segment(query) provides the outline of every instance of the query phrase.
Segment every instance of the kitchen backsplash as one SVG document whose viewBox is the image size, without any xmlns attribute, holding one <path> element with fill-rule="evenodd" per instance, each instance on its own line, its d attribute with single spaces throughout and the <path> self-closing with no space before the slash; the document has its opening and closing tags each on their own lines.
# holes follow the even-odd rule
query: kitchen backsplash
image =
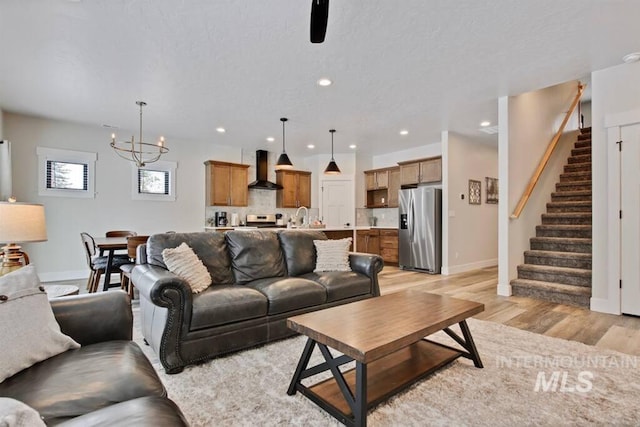
<svg viewBox="0 0 640 427">
<path fill-rule="evenodd" d="M 398 208 L 378 208 L 374 209 L 358 208 L 356 211 L 356 226 L 373 226 L 394 228 L 398 227 Z"/>
</svg>

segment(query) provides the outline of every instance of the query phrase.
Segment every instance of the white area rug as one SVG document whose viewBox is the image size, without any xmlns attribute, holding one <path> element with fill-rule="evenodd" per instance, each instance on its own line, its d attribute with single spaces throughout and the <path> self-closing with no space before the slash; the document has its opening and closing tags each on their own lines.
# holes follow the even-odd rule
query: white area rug
<svg viewBox="0 0 640 427">
<path fill-rule="evenodd" d="M 640 358 L 560 339 L 547 337 L 494 323 L 470 319 L 469 324 L 485 367 L 477 370 L 469 360 L 461 358 L 369 412 L 368 421 L 369 426 L 421 426 L 608 425 L 638 425 L 640 421 Z M 170 397 L 177 403 L 193 426 L 280 426 L 284 425 L 317 426 L 341 425 L 300 393 L 290 397 L 285 393 L 307 338 L 296 337 L 187 368 L 178 375 L 166 375 L 159 364 L 155 365 Z M 148 353 L 149 349 L 137 335 L 136 340 Z M 452 343 L 444 334 L 440 333 L 437 338 Z"/>
</svg>

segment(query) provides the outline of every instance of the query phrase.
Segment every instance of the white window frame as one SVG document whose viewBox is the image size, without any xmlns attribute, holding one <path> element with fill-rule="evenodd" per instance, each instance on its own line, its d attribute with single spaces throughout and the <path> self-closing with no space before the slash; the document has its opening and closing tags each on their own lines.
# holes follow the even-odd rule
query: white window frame
<svg viewBox="0 0 640 427">
<path fill-rule="evenodd" d="M 176 175 L 177 163 L 168 161 L 157 161 L 139 169 L 135 164 L 132 165 L 131 182 L 131 188 L 132 200 L 157 201 L 176 201 Z M 147 170 L 168 172 L 169 180 L 169 195 L 159 194 L 140 193 L 138 185 L 138 169 L 143 170 Z"/>
<path fill-rule="evenodd" d="M 95 198 L 95 165 L 97 158 L 97 153 L 58 149 L 43 147 L 37 147 L 36 151 L 38 158 L 38 194 L 41 196 L 66 197 L 75 198 Z M 75 163 L 87 165 L 87 190 L 73 189 L 65 189 L 47 188 L 47 162 L 49 161 L 68 163 Z"/>
</svg>

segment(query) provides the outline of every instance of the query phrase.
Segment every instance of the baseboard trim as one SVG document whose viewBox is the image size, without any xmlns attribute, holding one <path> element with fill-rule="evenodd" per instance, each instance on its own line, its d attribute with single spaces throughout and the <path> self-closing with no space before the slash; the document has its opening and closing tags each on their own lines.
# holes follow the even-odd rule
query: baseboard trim
<svg viewBox="0 0 640 427">
<path fill-rule="evenodd" d="M 450 266 L 443 266 L 441 274 L 446 275 L 461 273 L 484 268 L 498 265 L 498 258 L 486 260 L 465 264 Z"/>
</svg>

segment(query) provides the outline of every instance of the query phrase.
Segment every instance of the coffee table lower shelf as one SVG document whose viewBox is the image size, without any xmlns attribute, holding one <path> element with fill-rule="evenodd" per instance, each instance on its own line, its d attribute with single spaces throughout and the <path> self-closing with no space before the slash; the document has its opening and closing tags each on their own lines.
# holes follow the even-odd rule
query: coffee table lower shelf
<svg viewBox="0 0 640 427">
<path fill-rule="evenodd" d="M 409 346 L 367 364 L 366 369 L 366 410 L 373 408 L 390 397 L 463 355 L 463 352 L 423 339 Z M 350 406 L 347 402 L 335 377 L 333 377 L 308 387 L 299 382 L 291 385 L 295 390 L 299 391 L 346 425 L 354 425 L 354 416 Z M 356 394 L 356 368 L 343 372 L 344 380 L 348 385 L 352 395 Z M 315 374 L 329 370 L 329 366 L 322 370 L 316 369 Z M 345 364 L 348 360 L 343 359 L 338 365 Z"/>
</svg>

